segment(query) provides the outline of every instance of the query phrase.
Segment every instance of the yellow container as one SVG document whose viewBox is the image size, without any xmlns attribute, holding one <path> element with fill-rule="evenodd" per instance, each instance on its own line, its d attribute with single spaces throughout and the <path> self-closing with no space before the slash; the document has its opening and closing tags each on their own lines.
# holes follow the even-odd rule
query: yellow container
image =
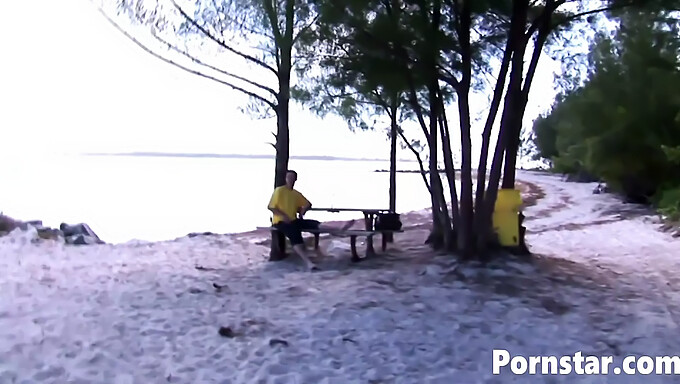
<svg viewBox="0 0 680 384">
<path fill-rule="evenodd" d="M 497 234 L 501 246 L 519 246 L 519 217 L 518 215 L 522 202 L 519 190 L 513 189 L 499 189 L 495 205 L 493 217 L 493 224 L 494 230 Z"/>
</svg>

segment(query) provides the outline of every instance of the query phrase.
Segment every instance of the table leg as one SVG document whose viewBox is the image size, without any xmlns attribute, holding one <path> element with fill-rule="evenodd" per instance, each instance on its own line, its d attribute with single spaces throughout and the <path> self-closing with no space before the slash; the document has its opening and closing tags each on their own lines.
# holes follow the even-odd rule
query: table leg
<svg viewBox="0 0 680 384">
<path fill-rule="evenodd" d="M 384 231 L 381 235 L 382 245 L 382 251 L 385 252 L 386 250 L 388 239 L 388 237 L 386 233 Z"/>
<path fill-rule="evenodd" d="M 319 240 L 320 234 L 318 233 L 314 233 L 314 249 L 317 250 L 318 250 L 319 246 Z"/>
<path fill-rule="evenodd" d="M 364 213 L 364 222 L 367 231 L 372 231 L 373 229 L 373 224 L 375 221 L 375 215 L 371 213 L 365 212 Z"/>
<path fill-rule="evenodd" d="M 371 256 L 375 256 L 376 254 L 373 243 L 373 235 L 369 235 L 368 237 L 367 235 L 367 244 L 366 255 L 367 257 Z"/>
<path fill-rule="evenodd" d="M 351 235 L 350 238 L 351 251 L 352 259 L 351 257 L 352 262 L 357 262 L 361 261 L 361 259 L 358 255 L 356 247 L 356 240 L 357 236 L 355 235 Z"/>
</svg>

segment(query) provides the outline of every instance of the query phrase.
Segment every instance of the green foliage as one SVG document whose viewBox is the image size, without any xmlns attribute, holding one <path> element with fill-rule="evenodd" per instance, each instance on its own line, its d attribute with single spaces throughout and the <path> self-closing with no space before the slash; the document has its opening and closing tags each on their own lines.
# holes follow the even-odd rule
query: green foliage
<svg viewBox="0 0 680 384">
<path fill-rule="evenodd" d="M 671 147 L 666 145 L 662 145 L 662 149 L 667 157 L 669 161 L 675 164 L 680 164 L 680 146 L 675 147 Z"/>
<path fill-rule="evenodd" d="M 677 115 L 680 108 L 680 29 L 677 20 L 666 12 L 626 12 L 621 18 L 619 29 L 613 37 L 598 35 L 589 56 L 590 76 L 583 86 L 567 93 L 555 104 L 551 112 L 534 123 L 535 143 L 541 157 L 552 160 L 556 169 L 566 173 L 586 171 L 606 181 L 614 188 L 636 201 L 660 201 L 672 207 L 673 189 L 667 185 L 680 179 L 680 120 Z M 651 199 L 655 195 L 664 194 L 663 199 Z"/>
<path fill-rule="evenodd" d="M 666 216 L 673 221 L 680 221 L 680 187 L 673 188 L 664 190 L 659 194 L 659 198 L 657 204 L 660 213 Z"/>
</svg>

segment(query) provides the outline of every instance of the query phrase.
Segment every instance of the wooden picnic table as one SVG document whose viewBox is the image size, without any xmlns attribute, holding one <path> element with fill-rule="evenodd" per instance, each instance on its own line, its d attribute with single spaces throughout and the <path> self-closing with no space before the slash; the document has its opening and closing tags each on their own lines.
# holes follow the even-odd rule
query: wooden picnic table
<svg viewBox="0 0 680 384">
<path fill-rule="evenodd" d="M 383 213 L 387 213 L 392 212 L 388 209 L 374 209 L 352 208 L 318 208 L 312 207 L 309 211 L 324 211 L 333 213 L 346 212 L 362 212 L 364 216 L 365 228 L 366 231 L 374 231 L 375 219 L 378 214 Z"/>
<path fill-rule="evenodd" d="M 382 240 L 382 252 L 386 250 L 388 236 L 398 232 L 404 232 L 401 230 L 382 230 L 378 231 L 370 230 L 345 230 L 333 228 L 321 228 L 317 229 L 303 229 L 302 232 L 310 233 L 314 235 L 314 249 L 319 250 L 320 234 L 328 234 L 332 236 L 345 237 L 350 237 L 351 261 L 356 262 L 361 261 L 369 257 L 376 255 L 373 242 L 373 237 L 378 234 L 381 234 Z M 366 237 L 366 257 L 362 258 L 358 256 L 356 241 L 358 237 Z M 283 258 L 285 253 L 281 247 L 281 242 L 274 242 L 275 253 Z M 275 227 L 259 227 L 256 229 L 267 230 L 275 233 L 279 230 Z"/>
<path fill-rule="evenodd" d="M 326 208 L 312 207 L 310 211 L 339 213 L 340 212 L 362 212 L 364 216 L 365 230 L 339 229 L 334 228 L 312 229 L 301 230 L 304 232 L 310 233 L 314 235 L 314 248 L 319 249 L 319 238 L 321 234 L 328 234 L 333 236 L 348 237 L 350 238 L 352 261 L 359 261 L 364 259 L 358 256 L 356 246 L 357 237 L 366 237 L 366 257 L 375 256 L 375 252 L 373 242 L 373 237 L 377 234 L 381 235 L 383 253 L 386 249 L 387 242 L 393 242 L 393 237 L 394 233 L 403 232 L 403 230 L 375 230 L 375 220 L 378 214 L 385 213 L 393 213 L 393 211 L 386 209 L 346 208 Z M 280 241 L 275 241 L 273 252 L 278 257 L 285 257 L 285 239 L 279 234 Z M 278 233 L 277 228 L 273 227 L 258 227 L 258 229 L 268 229 L 274 233 Z"/>
</svg>

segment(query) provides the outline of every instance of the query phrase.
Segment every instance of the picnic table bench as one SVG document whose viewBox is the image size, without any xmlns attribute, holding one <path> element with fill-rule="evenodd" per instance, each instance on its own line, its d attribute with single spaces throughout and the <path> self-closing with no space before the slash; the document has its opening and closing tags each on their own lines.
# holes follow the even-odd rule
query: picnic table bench
<svg viewBox="0 0 680 384">
<path fill-rule="evenodd" d="M 366 249 L 366 257 L 374 256 L 376 253 L 374 248 L 373 237 L 379 233 L 381 236 L 383 253 L 386 249 L 388 241 L 392 241 L 394 233 L 403 232 L 403 230 L 375 230 L 375 219 L 379 213 L 387 213 L 392 211 L 385 209 L 367 209 L 345 208 L 313 208 L 309 211 L 346 212 L 362 212 L 364 215 L 364 230 L 354 229 L 326 228 L 310 229 L 302 230 L 302 232 L 314 234 L 314 250 L 318 249 L 321 234 L 327 234 L 338 237 L 350 237 L 351 259 L 354 263 L 363 260 L 364 258 L 359 257 L 356 246 L 356 241 L 358 237 L 366 237 L 367 248 Z M 260 227 L 257 229 L 268 229 L 274 234 L 278 233 L 278 229 L 272 226 L 270 227 Z M 281 242 L 274 242 L 274 245 L 280 247 Z M 283 253 L 283 249 L 279 249 L 278 252 Z"/>
</svg>

